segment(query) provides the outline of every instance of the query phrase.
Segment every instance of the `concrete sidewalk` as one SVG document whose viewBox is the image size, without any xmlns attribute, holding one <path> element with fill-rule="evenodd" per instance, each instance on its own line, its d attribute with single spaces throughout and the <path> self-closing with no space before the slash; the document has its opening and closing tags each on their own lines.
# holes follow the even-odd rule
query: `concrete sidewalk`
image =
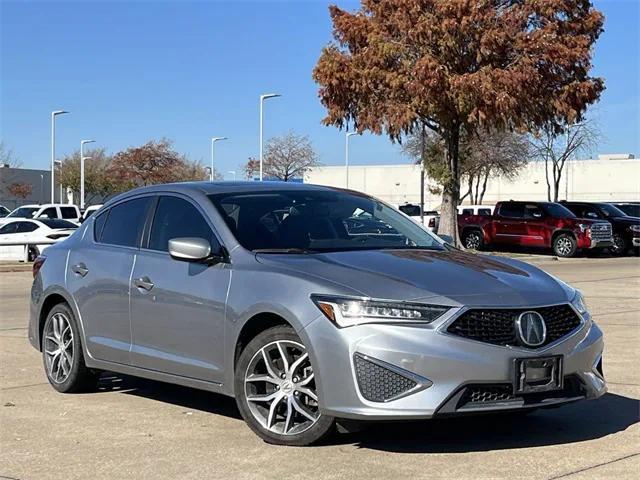
<svg viewBox="0 0 640 480">
<path fill-rule="evenodd" d="M 640 260 L 636 258 L 606 259 L 541 260 L 542 268 L 583 290 L 591 311 L 606 334 L 605 369 L 610 392 L 600 400 L 579 403 L 554 410 L 539 411 L 525 417 L 502 416 L 472 417 L 416 423 L 379 424 L 359 433 L 332 436 L 323 446 L 304 448 L 275 447 L 261 442 L 243 423 L 232 399 L 205 392 L 121 376 L 105 376 L 97 393 L 71 395 L 58 394 L 48 385 L 43 372 L 41 355 L 29 346 L 26 335 L 29 290 L 32 280 L 29 272 L 5 273 L 0 274 L 0 478 L 43 479 L 181 478 L 268 479 L 299 478 L 330 479 L 481 479 L 636 478 L 640 467 L 640 289 Z"/>
</svg>

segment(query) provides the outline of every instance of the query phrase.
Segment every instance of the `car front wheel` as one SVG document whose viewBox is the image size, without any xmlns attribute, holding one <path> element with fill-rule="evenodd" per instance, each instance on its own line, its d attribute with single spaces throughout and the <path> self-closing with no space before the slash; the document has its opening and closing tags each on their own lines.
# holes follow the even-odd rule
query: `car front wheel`
<svg viewBox="0 0 640 480">
<path fill-rule="evenodd" d="M 613 255 L 620 256 L 624 255 L 628 251 L 628 247 L 627 243 L 622 235 L 618 234 L 613 234 L 613 246 L 609 248 Z"/>
<path fill-rule="evenodd" d="M 320 414 L 314 372 L 308 351 L 292 328 L 287 326 L 276 326 L 261 333 L 254 338 L 241 353 L 235 372 L 235 382 L 236 400 L 242 416 L 252 430 L 266 442 L 280 445 L 303 446 L 317 442 L 331 432 L 334 426 L 334 418 Z"/>
<path fill-rule="evenodd" d="M 577 250 L 577 243 L 575 239 L 572 235 L 568 234 L 560 234 L 554 239 L 553 246 L 553 250 L 555 254 L 559 257 L 571 257 L 575 255 Z"/>
</svg>

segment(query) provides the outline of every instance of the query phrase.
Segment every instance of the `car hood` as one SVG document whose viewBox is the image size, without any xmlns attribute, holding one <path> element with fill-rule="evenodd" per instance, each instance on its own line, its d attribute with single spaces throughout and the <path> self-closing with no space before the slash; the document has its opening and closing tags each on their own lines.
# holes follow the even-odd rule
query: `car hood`
<svg viewBox="0 0 640 480">
<path fill-rule="evenodd" d="M 622 217 L 616 217 L 612 219 L 616 222 L 616 223 L 628 225 L 640 224 L 640 218 L 638 217 L 626 216 Z"/>
<path fill-rule="evenodd" d="M 311 279 L 314 277 L 343 285 L 347 294 L 394 300 L 416 300 L 453 305 L 484 306 L 539 306 L 567 302 L 569 298 L 566 289 L 556 279 L 535 267 L 516 260 L 454 251 L 402 250 L 374 250 L 295 255 L 257 254 L 258 261 L 271 266 L 292 270 Z"/>
</svg>

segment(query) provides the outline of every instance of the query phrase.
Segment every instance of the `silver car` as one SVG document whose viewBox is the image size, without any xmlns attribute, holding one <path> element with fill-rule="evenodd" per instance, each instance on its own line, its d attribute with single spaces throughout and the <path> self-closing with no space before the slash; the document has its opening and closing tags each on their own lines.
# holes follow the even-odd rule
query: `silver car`
<svg viewBox="0 0 640 480">
<path fill-rule="evenodd" d="M 425 419 L 470 413 L 528 411 L 601 396 L 606 390 L 602 367 L 603 338 L 578 291 L 533 266 L 512 259 L 468 254 L 453 248 L 387 204 L 360 193 L 318 186 L 280 183 L 206 182 L 147 187 L 128 192 L 108 202 L 67 240 L 52 247 L 34 263 L 29 339 L 42 352 L 47 378 L 60 393 L 94 388 L 100 371 L 113 371 L 235 396 L 239 410 L 251 429 L 269 443 L 304 446 L 320 440 L 338 425 L 354 424 L 353 420 L 390 420 Z"/>
</svg>

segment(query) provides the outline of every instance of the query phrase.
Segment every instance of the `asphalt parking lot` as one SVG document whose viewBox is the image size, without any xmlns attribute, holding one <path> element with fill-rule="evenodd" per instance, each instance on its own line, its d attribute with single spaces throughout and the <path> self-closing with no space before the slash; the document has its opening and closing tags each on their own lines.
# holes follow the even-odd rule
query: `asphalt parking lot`
<svg viewBox="0 0 640 480">
<path fill-rule="evenodd" d="M 232 399 L 205 392 L 145 380 L 105 375 L 96 394 L 60 395 L 47 385 L 39 353 L 29 346 L 26 332 L 30 272 L 0 272 L 0 478 L 20 479 L 69 478 L 222 478 L 245 479 L 280 478 L 431 478 L 531 478 L 535 479 L 636 478 L 640 463 L 640 258 L 585 258 L 556 261 L 540 257 L 539 266 L 582 290 L 594 316 L 606 334 L 605 369 L 610 392 L 602 399 L 534 413 L 522 418 L 493 416 L 410 423 L 377 425 L 357 433 L 337 435 L 321 446 L 306 448 L 275 447 L 262 442 L 243 423 Z"/>
</svg>

